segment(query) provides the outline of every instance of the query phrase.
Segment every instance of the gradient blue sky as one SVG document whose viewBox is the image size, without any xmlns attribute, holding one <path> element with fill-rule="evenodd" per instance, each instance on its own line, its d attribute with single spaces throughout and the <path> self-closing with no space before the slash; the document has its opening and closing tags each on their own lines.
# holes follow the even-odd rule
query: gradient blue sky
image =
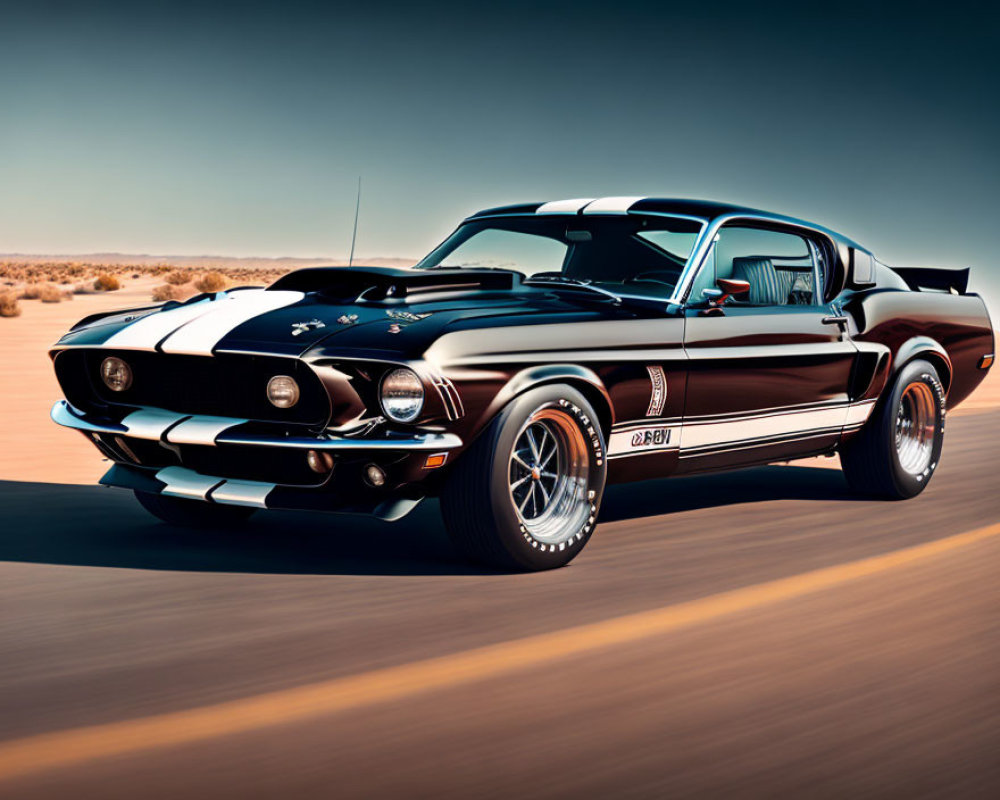
<svg viewBox="0 0 1000 800">
<path fill-rule="evenodd" d="M 481 207 L 519 201 L 613 194 L 702 197 L 773 209 L 820 221 L 870 246 L 888 263 L 960 265 L 996 269 L 1000 180 L 997 19 L 989 4 L 693 4 L 613 2 L 459 4 L 311 3 L 65 3 L 41 1 L 3 12 L 0 38 L 0 252 L 67 253 L 110 251 L 182 254 L 344 256 L 348 249 L 357 175 L 365 177 L 358 253 L 373 256 L 419 256 L 441 239 L 461 217 Z"/>
</svg>

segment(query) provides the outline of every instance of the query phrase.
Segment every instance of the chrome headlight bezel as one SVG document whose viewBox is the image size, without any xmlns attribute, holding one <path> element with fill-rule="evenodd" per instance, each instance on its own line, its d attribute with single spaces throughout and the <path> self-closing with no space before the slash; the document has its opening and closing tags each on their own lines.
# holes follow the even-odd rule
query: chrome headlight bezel
<svg viewBox="0 0 1000 800">
<path fill-rule="evenodd" d="M 388 371 L 382 378 L 379 389 L 379 402 L 384 416 L 394 422 L 404 424 L 411 423 L 418 419 L 424 408 L 425 396 L 423 382 L 415 371 L 407 367 L 398 367 Z M 386 396 L 391 391 L 394 396 Z"/>
</svg>

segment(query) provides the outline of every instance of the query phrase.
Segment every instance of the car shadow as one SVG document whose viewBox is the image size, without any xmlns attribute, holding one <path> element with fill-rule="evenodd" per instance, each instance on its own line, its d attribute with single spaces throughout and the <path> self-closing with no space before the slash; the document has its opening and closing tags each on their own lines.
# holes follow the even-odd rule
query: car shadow
<svg viewBox="0 0 1000 800">
<path fill-rule="evenodd" d="M 127 491 L 90 486 L 0 481 L 0 561 L 157 570 L 289 574 L 394 575 L 489 575 L 497 572 L 464 563 L 453 549 L 444 532 L 436 502 L 427 501 L 400 522 L 388 523 L 362 516 L 278 511 L 257 514 L 244 528 L 222 532 L 176 528 L 151 518 Z M 740 503 L 786 499 L 853 500 L 839 471 L 801 467 L 775 466 L 740 471 L 608 487 L 601 515 L 602 523 Z"/>
</svg>

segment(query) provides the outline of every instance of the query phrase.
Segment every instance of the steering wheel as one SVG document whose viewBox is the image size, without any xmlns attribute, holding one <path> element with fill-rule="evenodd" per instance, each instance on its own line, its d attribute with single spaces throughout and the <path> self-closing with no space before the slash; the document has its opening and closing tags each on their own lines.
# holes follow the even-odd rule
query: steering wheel
<svg viewBox="0 0 1000 800">
<path fill-rule="evenodd" d="M 665 285 L 672 287 L 675 286 L 676 280 L 674 273 L 663 270 L 652 270 L 638 273 L 625 279 L 624 283 L 650 282 Z"/>
</svg>

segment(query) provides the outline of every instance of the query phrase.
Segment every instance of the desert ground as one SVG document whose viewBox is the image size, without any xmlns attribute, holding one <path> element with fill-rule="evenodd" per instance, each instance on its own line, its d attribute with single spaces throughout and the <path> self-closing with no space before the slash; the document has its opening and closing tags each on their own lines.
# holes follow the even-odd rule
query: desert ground
<svg viewBox="0 0 1000 800">
<path fill-rule="evenodd" d="M 593 543 L 566 569 L 535 575 L 495 574 L 457 560 L 431 502 L 395 525 L 356 517 L 283 512 L 261 513 L 241 532 L 190 532 L 155 522 L 124 492 L 93 485 L 106 466 L 80 434 L 54 426 L 47 414 L 60 394 L 45 351 L 71 323 L 89 313 L 147 303 L 163 276 L 128 273 L 116 291 L 88 292 L 54 304 L 22 299 L 20 316 L 0 319 L 0 355 L 4 368 L 0 461 L 0 796 L 19 797 L 454 797 L 774 797 L 1000 797 L 1000 633 L 999 628 L 1000 505 L 994 467 L 1000 436 L 1000 372 L 950 418 L 942 463 L 927 491 L 912 501 L 890 503 L 853 496 L 830 459 L 610 488 Z"/>
</svg>

